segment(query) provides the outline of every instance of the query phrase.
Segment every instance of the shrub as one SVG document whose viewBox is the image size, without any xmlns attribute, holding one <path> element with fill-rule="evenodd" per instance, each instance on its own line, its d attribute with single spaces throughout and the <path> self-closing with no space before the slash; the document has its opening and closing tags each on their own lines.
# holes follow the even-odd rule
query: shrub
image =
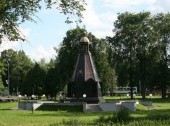
<svg viewBox="0 0 170 126">
<path fill-rule="evenodd" d="M 118 111 L 117 116 L 117 121 L 120 122 L 129 122 L 132 118 L 131 119 L 129 110 L 124 108 L 125 109 L 120 109 L 122 110 Z"/>
<path fill-rule="evenodd" d="M 130 115 L 130 111 L 129 110 L 124 108 L 124 109 L 121 110 L 116 113 L 113 113 L 113 115 L 106 116 L 104 115 L 99 116 L 99 120 L 98 121 L 102 123 L 109 123 L 107 122 L 112 123 L 126 123 L 132 120 L 132 117 Z"/>
</svg>

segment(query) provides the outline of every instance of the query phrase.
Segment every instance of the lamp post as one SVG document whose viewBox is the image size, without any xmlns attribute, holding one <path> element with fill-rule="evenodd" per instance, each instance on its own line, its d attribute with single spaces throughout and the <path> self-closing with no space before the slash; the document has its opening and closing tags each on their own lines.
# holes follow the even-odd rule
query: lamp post
<svg viewBox="0 0 170 126">
<path fill-rule="evenodd" d="M 136 99 L 136 94 L 133 94 L 133 97 L 135 101 Z"/>
<path fill-rule="evenodd" d="M 22 96 L 20 95 L 18 95 L 19 101 L 19 103 Z"/>
<path fill-rule="evenodd" d="M 32 101 L 32 109 L 31 107 L 32 111 L 32 115 L 34 111 L 34 101 Z M 36 97 L 33 93 L 33 95 L 31 95 L 32 99 L 34 99 Z"/>
<path fill-rule="evenodd" d="M 86 98 L 86 94 L 83 94 L 83 98 Z"/>
<path fill-rule="evenodd" d="M 153 94 L 149 94 L 150 98 L 151 101 L 152 95 Z"/>
<path fill-rule="evenodd" d="M 127 98 L 129 98 L 129 94 L 126 94 Z"/>
</svg>

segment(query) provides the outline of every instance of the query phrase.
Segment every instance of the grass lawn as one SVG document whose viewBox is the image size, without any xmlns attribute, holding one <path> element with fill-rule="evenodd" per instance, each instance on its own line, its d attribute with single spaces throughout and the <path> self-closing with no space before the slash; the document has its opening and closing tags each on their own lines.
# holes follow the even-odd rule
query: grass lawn
<svg viewBox="0 0 170 126">
<path fill-rule="evenodd" d="M 76 112 L 58 111 L 34 111 L 32 115 L 32 111 L 18 110 L 16 110 L 17 102 L 11 102 L 9 103 L 0 103 L 0 126 L 47 126 L 59 123 L 62 123 L 63 121 L 74 120 L 78 120 L 82 122 L 86 122 L 91 123 L 95 120 L 98 119 L 98 114 L 100 113 L 90 113 Z"/>
<path fill-rule="evenodd" d="M 108 116 L 113 114 L 113 112 L 109 112 L 89 113 L 77 112 L 57 111 L 41 111 L 37 110 L 32 113 L 31 111 L 19 110 L 15 109 L 17 108 L 17 102 L 11 102 L 7 103 L 0 103 L 0 126 L 55 126 L 58 124 L 65 123 L 65 124 L 69 122 L 70 121 L 78 121 L 82 122 L 86 124 L 96 124 L 100 116 L 104 116 L 104 115 Z M 170 99 L 167 99 L 163 100 L 158 97 L 156 97 L 151 99 L 153 103 L 153 106 L 146 106 L 140 105 L 142 104 L 137 105 L 137 111 L 135 112 L 130 112 L 130 114 L 134 119 L 135 120 L 142 120 L 149 119 L 154 121 L 158 121 L 154 119 L 167 118 L 165 119 L 170 118 Z M 104 97 L 109 101 L 111 101 L 115 99 L 119 100 L 119 97 Z"/>
</svg>

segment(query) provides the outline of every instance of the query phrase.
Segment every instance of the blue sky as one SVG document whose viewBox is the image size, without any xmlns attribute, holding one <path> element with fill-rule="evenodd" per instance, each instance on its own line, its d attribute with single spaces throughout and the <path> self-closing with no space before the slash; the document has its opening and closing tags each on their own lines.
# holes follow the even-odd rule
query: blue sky
<svg viewBox="0 0 170 126">
<path fill-rule="evenodd" d="M 53 47 L 55 47 L 59 48 L 60 43 L 61 43 L 63 38 L 68 30 L 76 27 L 76 25 L 74 24 L 65 24 L 65 22 L 66 16 L 62 15 L 58 11 L 54 9 L 50 10 L 46 10 L 45 8 L 44 8 L 35 15 L 39 17 L 37 19 L 35 16 L 36 23 L 31 22 L 27 22 L 23 23 L 20 27 L 20 29 L 28 41 L 23 43 L 19 42 L 12 42 L 6 41 L 0 45 L 0 51 L 11 48 L 15 50 L 24 50 L 29 57 L 34 60 L 38 61 L 43 58 L 45 58 L 47 62 L 52 58 L 56 56 L 57 55 L 53 49 Z M 99 38 L 102 38 L 106 36 L 113 36 L 112 30 L 114 27 L 113 28 L 113 23 L 116 19 L 117 17 L 117 13 L 121 13 L 126 11 L 133 12 L 150 11 L 154 14 L 158 13 L 159 12 L 170 12 L 170 0 L 86 0 L 87 2 L 86 10 L 83 14 L 84 17 L 81 26 L 85 26 L 87 30 Z"/>
</svg>

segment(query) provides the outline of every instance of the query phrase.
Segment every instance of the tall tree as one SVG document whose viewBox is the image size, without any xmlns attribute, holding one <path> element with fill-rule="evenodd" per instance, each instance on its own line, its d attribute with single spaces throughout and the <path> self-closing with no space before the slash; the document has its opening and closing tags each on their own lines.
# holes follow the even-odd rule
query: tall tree
<svg viewBox="0 0 170 126">
<path fill-rule="evenodd" d="M 6 71 L 5 69 L 5 74 L 3 76 L 3 81 L 5 85 L 10 87 L 10 91 L 11 93 L 15 93 L 15 94 L 19 92 L 23 92 L 22 91 L 23 82 L 27 73 L 31 68 L 32 67 L 32 63 L 30 59 L 26 55 L 23 51 L 6 50 L 2 52 L 1 57 L 1 58 L 5 65 Z M 9 85 L 6 84 L 6 79 L 7 81 L 9 77 Z"/>
<path fill-rule="evenodd" d="M 46 76 L 45 81 L 44 89 L 46 96 L 50 96 L 50 98 L 56 97 L 56 96 L 58 92 L 63 90 L 63 85 L 61 85 L 59 76 L 60 74 L 58 70 L 58 68 L 56 65 L 55 67 L 51 67 L 48 71 Z"/>
<path fill-rule="evenodd" d="M 24 22 L 27 21 L 34 21 L 33 17 L 34 17 L 36 12 L 40 10 L 42 6 L 42 1 L 44 1 L 46 3 L 46 7 L 49 8 L 53 7 L 54 6 L 59 12 L 65 14 L 63 15 L 68 15 L 66 22 L 68 23 L 72 23 L 71 22 L 70 18 L 72 14 L 73 15 L 77 16 L 79 18 L 76 20 L 80 21 L 82 14 L 81 12 L 85 10 L 84 8 L 85 2 L 84 0 L 42 0 L 4 0 L 0 2 L 0 45 L 1 43 L 3 38 L 7 37 L 10 41 L 19 40 L 24 40 L 24 39 L 21 35 L 20 31 L 19 30 L 19 25 Z"/>
<path fill-rule="evenodd" d="M 97 71 L 98 74 L 100 79 L 101 79 L 101 87 L 102 95 L 106 95 L 107 92 L 112 92 L 114 87 L 115 87 L 114 79 L 115 77 L 113 73 L 113 71 L 114 69 L 110 66 L 108 58 L 109 54 L 108 53 L 109 47 L 106 40 L 104 39 L 98 39 L 90 33 L 89 36 L 89 37 L 91 41 L 90 50 L 92 54 Z"/>
<path fill-rule="evenodd" d="M 16 51 L 15 51 L 11 49 L 8 50 L 4 50 L 1 54 L 1 57 L 2 61 L 5 65 L 5 73 L 6 74 L 2 75 L 2 80 L 5 86 L 8 86 L 9 90 L 9 94 L 13 93 L 12 92 L 12 88 L 13 90 L 12 86 L 13 88 L 11 81 L 11 71 L 13 67 L 12 65 L 14 64 L 12 64 L 15 58 L 14 58 L 16 55 Z"/>
<path fill-rule="evenodd" d="M 157 46 L 158 39 L 157 34 L 157 33 L 153 31 L 152 20 L 149 12 L 144 12 L 136 14 L 127 12 L 125 13 L 118 15 L 118 19 L 115 23 L 115 30 L 114 30 L 116 34 L 113 38 L 111 42 L 114 48 L 117 60 L 117 65 L 120 66 L 117 72 L 122 69 L 120 65 L 122 64 L 125 68 L 124 71 L 126 71 L 128 76 L 122 76 L 126 80 L 125 82 L 129 83 L 129 84 L 131 88 L 131 98 L 133 98 L 132 86 L 133 88 L 134 84 L 137 85 L 140 81 L 141 85 L 141 89 L 142 97 L 145 98 L 145 86 L 147 82 L 146 79 L 148 73 L 147 70 L 148 65 L 147 64 L 149 54 L 150 56 L 150 51 Z M 118 75 L 118 80 L 120 80 L 119 77 L 122 77 Z"/>
<path fill-rule="evenodd" d="M 60 74 L 58 72 L 57 61 L 52 59 L 51 59 L 49 63 L 46 64 L 47 73 L 45 79 L 44 89 L 43 89 L 48 99 L 50 95 L 50 98 L 56 97 L 57 93 L 62 90 L 62 86 L 60 85 L 58 84 L 60 84 L 59 81 L 60 80 L 59 77 Z"/>
<path fill-rule="evenodd" d="M 1 94 L 5 87 L 2 81 L 2 75 L 6 74 L 5 73 L 5 67 L 3 61 L 2 63 L 0 59 L 0 94 Z"/>
<path fill-rule="evenodd" d="M 73 69 L 74 71 L 74 66 L 75 64 L 79 53 L 80 45 L 79 43 L 80 39 L 86 30 L 79 27 L 78 27 L 75 29 L 67 31 L 66 36 L 67 37 L 64 37 L 61 47 L 59 51 L 58 61 L 58 65 L 60 76 L 61 81 L 59 82 L 63 84 L 64 87 L 64 83 L 67 84 L 72 75 Z M 96 65 L 97 72 L 99 73 L 99 78 L 101 79 L 102 85 L 102 89 L 103 93 L 104 93 L 112 87 L 113 81 L 112 71 L 110 67 L 108 62 L 107 47 L 105 43 L 107 42 L 103 41 L 102 41 L 98 39 L 93 35 L 91 33 L 87 33 L 86 35 L 89 39 L 91 43 L 90 48 L 94 61 Z"/>
<path fill-rule="evenodd" d="M 78 27 L 75 29 L 67 31 L 66 36 L 65 38 L 64 36 L 63 43 L 62 41 L 61 46 L 59 50 L 57 60 L 58 64 L 58 68 L 60 75 L 59 73 L 60 82 L 63 88 L 64 88 L 64 87 L 68 82 L 72 75 L 72 74 L 74 67 L 74 66 L 76 62 L 80 47 L 79 41 L 81 37 L 81 36 L 85 31 L 85 29 L 80 29 L 82 28 Z"/>
<path fill-rule="evenodd" d="M 46 71 L 41 67 L 40 66 L 38 63 L 35 63 L 34 67 L 28 72 L 24 82 L 23 93 L 24 94 L 26 94 L 30 96 L 32 95 L 36 95 L 40 96 L 45 93 L 44 88 L 45 83 Z"/>
<path fill-rule="evenodd" d="M 168 57 L 169 54 L 168 53 L 170 41 L 170 16 L 169 12 L 168 14 L 159 13 L 161 14 L 158 14 L 154 17 L 156 24 L 155 30 L 158 32 L 159 32 L 160 36 L 160 58 L 161 56 L 160 65 L 160 74 L 161 72 L 160 76 L 161 80 L 160 78 L 160 82 L 162 89 L 162 98 L 166 98 L 166 85 L 168 85 L 170 80 L 169 79 L 168 60 L 169 60 Z"/>
</svg>

